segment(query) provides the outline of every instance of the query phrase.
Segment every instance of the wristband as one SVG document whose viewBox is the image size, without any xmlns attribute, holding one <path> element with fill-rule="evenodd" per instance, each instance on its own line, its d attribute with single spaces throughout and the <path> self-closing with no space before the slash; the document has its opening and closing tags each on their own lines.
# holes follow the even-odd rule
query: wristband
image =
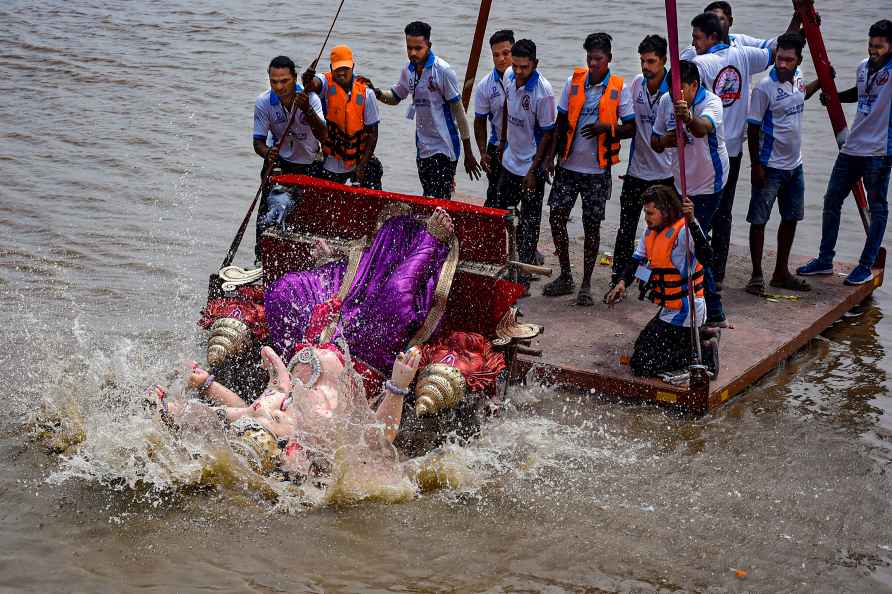
<svg viewBox="0 0 892 594">
<path fill-rule="evenodd" d="M 400 388 L 393 384 L 391 380 L 387 380 L 385 383 L 385 389 L 390 392 L 397 395 L 404 397 L 408 396 L 409 392 L 409 388 Z"/>
<path fill-rule="evenodd" d="M 210 373 L 206 379 L 198 389 L 199 394 L 204 394 L 209 388 L 213 383 L 216 377 Z"/>
</svg>

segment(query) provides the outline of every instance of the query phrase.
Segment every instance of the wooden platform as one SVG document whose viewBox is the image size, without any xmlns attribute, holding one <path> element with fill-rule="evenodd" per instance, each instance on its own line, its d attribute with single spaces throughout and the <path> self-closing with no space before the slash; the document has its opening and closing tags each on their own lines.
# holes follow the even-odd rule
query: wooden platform
<svg viewBox="0 0 892 594">
<path fill-rule="evenodd" d="M 596 267 L 592 293 L 597 303 L 592 307 L 575 307 L 575 296 L 551 298 L 541 296 L 544 280 L 532 283 L 532 296 L 522 299 L 519 304 L 525 321 L 545 325 L 545 331 L 531 346 L 544 352 L 541 358 L 519 358 L 513 371 L 515 379 L 523 377 L 532 369 L 532 378 L 543 383 L 593 391 L 598 394 L 680 408 L 695 414 L 704 414 L 723 404 L 792 355 L 882 284 L 885 250 L 878 259 L 874 281 L 859 287 L 846 287 L 842 281 L 851 266 L 838 265 L 834 276 L 809 277 L 813 290 L 804 294 L 767 287 L 771 293 L 799 295 L 797 302 L 781 299 L 772 301 L 746 293 L 743 289 L 749 277 L 749 259 L 741 246 L 733 246 L 723 293 L 723 302 L 731 328 L 723 330 L 720 354 L 720 373 L 707 390 L 691 390 L 659 381 L 633 377 L 627 364 L 620 363 L 630 355 L 639 330 L 656 314 L 656 305 L 637 299 L 637 288 L 630 291 L 625 300 L 610 311 L 601 301 L 610 279 L 610 267 Z M 544 236 L 539 247 L 551 264 L 553 248 Z M 574 265 L 581 260 L 581 247 L 578 238 L 571 248 Z M 774 254 L 766 253 L 764 262 L 768 275 L 772 269 Z M 805 259 L 794 259 L 794 267 L 804 263 Z"/>
</svg>

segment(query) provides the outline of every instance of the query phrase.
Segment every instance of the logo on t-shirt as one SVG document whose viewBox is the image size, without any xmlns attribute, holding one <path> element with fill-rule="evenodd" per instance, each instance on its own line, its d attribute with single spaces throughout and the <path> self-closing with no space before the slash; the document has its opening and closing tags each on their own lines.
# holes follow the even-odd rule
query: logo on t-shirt
<svg viewBox="0 0 892 594">
<path fill-rule="evenodd" d="M 784 89 L 778 87 L 776 96 L 776 100 L 781 100 L 790 96 Z"/>
<path fill-rule="evenodd" d="M 724 107 L 729 107 L 741 98 L 742 77 L 738 69 L 732 65 L 728 65 L 721 70 L 716 77 L 713 84 L 713 91 L 722 101 Z"/>
<path fill-rule="evenodd" d="M 881 70 L 876 76 L 876 80 L 875 84 L 878 86 L 883 86 L 889 81 L 890 75 L 888 70 Z"/>
<path fill-rule="evenodd" d="M 529 111 L 530 109 L 530 105 L 531 101 L 529 95 L 526 95 L 522 98 L 521 103 L 522 107 L 525 111 Z"/>
</svg>

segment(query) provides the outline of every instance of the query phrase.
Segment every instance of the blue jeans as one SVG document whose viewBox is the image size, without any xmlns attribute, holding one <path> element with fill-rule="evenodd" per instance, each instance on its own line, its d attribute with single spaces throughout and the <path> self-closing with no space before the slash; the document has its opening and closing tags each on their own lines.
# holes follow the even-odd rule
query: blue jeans
<svg viewBox="0 0 892 594">
<path fill-rule="evenodd" d="M 719 207 L 722 197 L 722 192 L 689 197 L 694 205 L 694 215 L 705 235 L 709 239 L 714 217 Z M 715 272 L 712 265 L 704 265 L 704 295 L 707 311 L 707 322 L 725 320 L 725 315 L 720 295 L 716 289 Z"/>
<path fill-rule="evenodd" d="M 840 152 L 835 162 L 824 199 L 822 229 L 822 236 L 818 261 L 828 265 L 832 264 L 839 230 L 842 204 L 850 193 L 853 185 L 859 178 L 863 179 L 866 192 L 870 217 L 870 223 L 866 241 L 858 263 L 869 268 L 874 264 L 883 240 L 888 216 L 888 208 L 887 195 L 892 165 L 892 157 L 874 157 L 852 156 Z"/>
</svg>

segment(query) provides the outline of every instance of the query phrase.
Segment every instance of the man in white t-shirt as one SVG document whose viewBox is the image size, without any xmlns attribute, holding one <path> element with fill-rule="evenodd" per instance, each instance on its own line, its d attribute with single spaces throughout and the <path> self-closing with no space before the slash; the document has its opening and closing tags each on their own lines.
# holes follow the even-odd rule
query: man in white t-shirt
<svg viewBox="0 0 892 594">
<path fill-rule="evenodd" d="M 571 294 L 575 289 L 570 263 L 568 225 L 570 215 L 578 196 L 582 201 L 582 220 L 584 232 L 583 275 L 576 301 L 579 306 L 592 306 L 594 301 L 591 295 L 591 278 L 597 258 L 600 240 L 600 225 L 605 215 L 606 201 L 610 198 L 612 187 L 611 167 L 619 162 L 620 138 L 631 138 L 634 132 L 634 113 L 628 87 L 622 77 L 611 73 L 612 39 L 607 33 L 599 32 L 588 35 L 583 44 L 586 55 L 586 67 L 576 68 L 566 82 L 558 106 L 556 140 L 548 158 L 550 163 L 555 153 L 559 158 L 548 203 L 550 208 L 550 227 L 561 269 L 559 276 L 544 287 L 543 295 L 556 296 Z"/>
<path fill-rule="evenodd" d="M 857 69 L 856 86 L 838 94 L 841 102 L 858 102 L 856 116 L 834 165 L 824 199 L 822 234 L 819 256 L 797 270 L 797 274 L 804 275 L 833 274 L 832 266 L 839 229 L 842 205 L 858 178 L 863 179 L 870 215 L 870 222 L 866 242 L 857 265 L 846 278 L 845 284 L 856 285 L 867 283 L 873 279 L 872 269 L 883 241 L 888 215 L 887 197 L 892 163 L 892 21 L 884 19 L 873 24 L 869 29 L 868 58 L 860 63 Z"/>
<path fill-rule="evenodd" d="M 318 173 L 315 161 L 320 145 L 320 139 L 324 139 L 326 133 L 321 102 L 317 94 L 305 91 L 297 82 L 296 68 L 294 62 L 286 56 L 277 56 L 269 63 L 268 70 L 270 89 L 259 95 L 255 101 L 253 135 L 253 147 L 255 152 L 264 159 L 261 174 L 262 179 L 275 166 L 285 173 L 311 175 Z M 260 258 L 260 238 L 264 230 L 270 226 L 268 191 L 263 191 L 257 213 L 255 255 L 258 262 Z M 288 125 L 294 110 L 299 110 L 294 116 L 290 129 Z"/>
<path fill-rule="evenodd" d="M 316 93 L 306 92 L 297 82 L 295 63 L 287 56 L 278 56 L 271 61 L 268 70 L 270 89 L 259 95 L 256 100 L 254 114 L 253 145 L 255 152 L 264 159 L 264 166 L 268 163 L 277 164 L 284 173 L 311 174 L 320 145 L 318 140 L 325 135 L 324 116 L 320 99 Z M 301 110 L 295 116 L 286 137 L 285 133 L 293 109 Z M 281 148 L 277 148 L 278 142 L 284 137 Z M 268 144 L 271 137 L 272 145 Z"/>
<path fill-rule="evenodd" d="M 750 80 L 753 74 L 767 70 L 774 63 L 771 49 L 740 46 L 732 47 L 722 41 L 724 33 L 719 19 L 714 13 L 702 13 L 692 20 L 692 42 L 698 53 L 693 61 L 698 65 L 703 86 L 710 90 L 722 100 L 725 140 L 730 160 L 728 176 L 720 204 L 713 223 L 712 237 L 716 280 L 719 285 L 723 282 L 732 226 L 732 209 L 741 162 L 749 95 Z"/>
<path fill-rule="evenodd" d="M 767 39 L 753 37 L 745 34 L 731 33 L 730 30 L 733 25 L 732 7 L 728 2 L 721 0 L 709 3 L 702 12 L 715 14 L 720 20 L 723 33 L 722 42 L 732 47 L 746 47 L 767 48 L 775 51 L 777 38 Z M 794 11 L 786 32 L 800 32 L 801 24 L 798 12 Z M 681 60 L 691 60 L 698 54 L 694 46 L 690 46 L 681 51 Z"/>
<path fill-rule="evenodd" d="M 502 142 L 503 126 L 508 125 L 503 116 L 505 110 L 506 96 L 505 85 L 507 72 L 512 65 L 511 50 L 515 42 L 513 30 L 500 30 L 493 34 L 489 40 L 494 66 L 493 70 L 476 85 L 474 96 L 475 111 L 474 134 L 480 157 L 480 164 L 487 177 L 487 201 L 494 201 L 501 172 L 501 161 L 500 148 L 504 149 Z M 490 132 L 487 138 L 487 123 L 489 123 Z"/>
<path fill-rule="evenodd" d="M 761 263 L 764 244 L 765 226 L 770 217 L 773 204 L 777 200 L 781 218 L 777 236 L 778 245 L 775 267 L 770 283 L 771 287 L 808 292 L 811 288 L 807 282 L 792 275 L 788 267 L 789 256 L 798 222 L 804 218 L 804 179 L 801 152 L 802 123 L 805 101 L 821 88 L 818 81 L 806 84 L 799 69 L 806 40 L 797 33 L 786 33 L 778 37 L 774 68 L 754 88 L 751 95 L 748 119 L 748 144 L 751 166 L 752 192 L 747 217 L 750 226 L 749 241 L 752 264 L 752 274 L 745 290 L 754 295 L 763 295 L 765 284 Z"/>
<path fill-rule="evenodd" d="M 683 96 L 674 102 L 670 92 L 661 97 L 650 145 L 658 153 L 669 150 L 672 158 L 675 188 L 682 195 L 680 161 L 677 147 L 676 118 L 684 124 L 685 140 L 684 152 L 686 189 L 695 209 L 694 214 L 704 233 L 709 234 L 728 174 L 728 155 L 724 142 L 722 101 L 714 94 L 701 86 L 698 68 L 692 61 L 680 61 L 680 76 Z M 720 296 L 716 289 L 712 266 L 705 266 L 704 285 L 707 310 L 707 325 L 723 327 L 727 326 Z"/>
<path fill-rule="evenodd" d="M 412 101 L 406 116 L 416 121 L 416 128 L 417 168 L 424 196 L 451 200 L 457 163 L 463 146 L 465 170 L 472 179 L 480 178 L 480 168 L 474 156 L 470 141 L 470 130 L 461 101 L 461 88 L 454 70 L 445 60 L 436 56 L 431 48 L 431 26 L 418 20 L 407 25 L 405 29 L 406 45 L 409 62 L 403 70 L 397 83 L 389 90 L 374 89 L 378 100 L 389 105 L 395 105 L 411 95 Z"/>
<path fill-rule="evenodd" d="M 635 119 L 635 131 L 632 141 L 627 171 L 624 177 L 620 199 L 621 204 L 620 221 L 614 246 L 611 288 L 615 286 L 633 253 L 637 231 L 643 206 L 644 192 L 650 187 L 656 185 L 673 185 L 671 155 L 667 152 L 657 153 L 649 146 L 660 100 L 669 90 L 670 77 L 667 68 L 667 40 L 657 35 L 647 35 L 638 46 L 642 73 L 631 82 L 630 93 Z"/>
<path fill-rule="evenodd" d="M 507 112 L 507 121 L 504 152 L 502 156 L 502 170 L 497 189 L 495 200 L 486 202 L 486 206 L 507 209 L 520 206 L 520 219 L 516 232 L 517 236 L 518 256 L 522 262 L 534 264 L 539 235 L 545 180 L 549 174 L 546 156 L 554 133 L 556 110 L 554 93 L 550 83 L 537 71 L 536 44 L 527 38 L 516 42 L 512 48 L 512 70 L 506 74 Z M 522 279 L 522 283 L 528 287 L 529 279 Z"/>
</svg>

